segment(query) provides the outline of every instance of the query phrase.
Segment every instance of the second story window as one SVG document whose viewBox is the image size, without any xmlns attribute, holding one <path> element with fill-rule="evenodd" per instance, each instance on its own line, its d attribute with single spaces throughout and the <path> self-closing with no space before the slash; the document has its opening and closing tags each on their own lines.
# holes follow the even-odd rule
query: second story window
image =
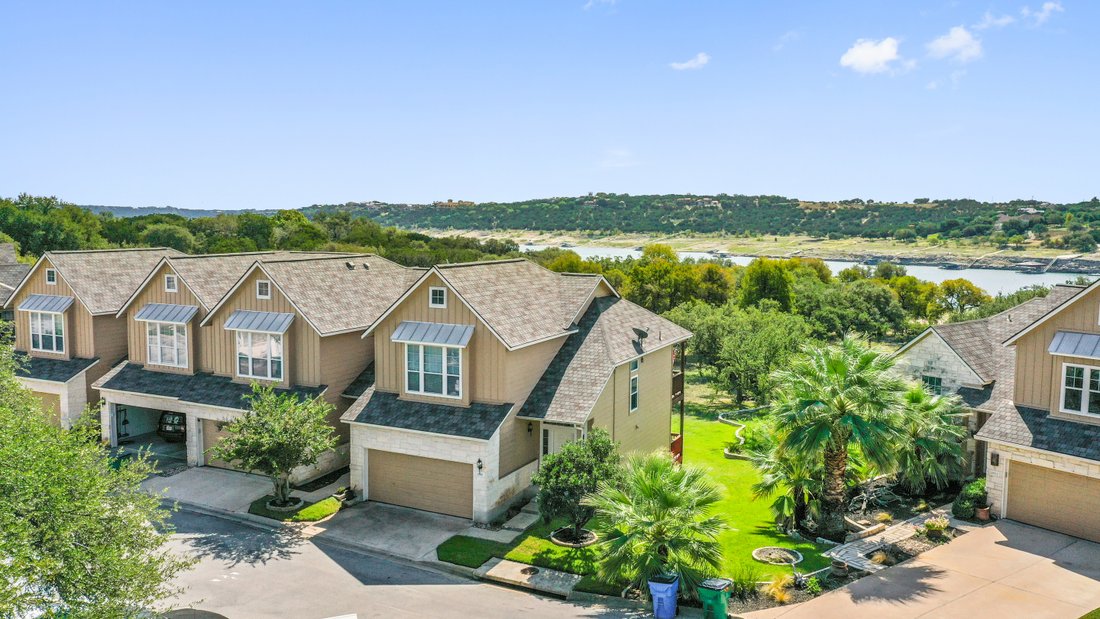
<svg viewBox="0 0 1100 619">
<path fill-rule="evenodd" d="M 282 380 L 284 363 L 282 335 L 244 331 L 238 331 L 236 336 L 237 344 L 237 375 L 243 377 L 256 378 L 268 380 Z"/>
<path fill-rule="evenodd" d="M 151 365 L 157 365 L 182 368 L 186 368 L 188 364 L 187 338 L 186 325 L 170 323 L 147 322 L 147 363 Z"/>
<path fill-rule="evenodd" d="M 639 405 L 639 378 L 638 373 L 639 365 L 639 360 L 636 359 L 630 362 L 629 400 L 629 411 L 632 412 L 636 411 Z"/>
<path fill-rule="evenodd" d="M 921 380 L 923 385 L 928 392 L 937 395 L 942 395 L 942 378 L 940 377 L 928 375 L 922 375 Z"/>
<path fill-rule="evenodd" d="M 45 279 L 47 285 L 56 285 L 57 281 L 57 274 L 55 269 L 49 268 L 45 270 Z"/>
<path fill-rule="evenodd" d="M 1065 412 L 1100 415 L 1100 368 L 1096 368 L 1066 364 L 1063 367 L 1063 383 L 1061 395 L 1061 410 Z"/>
<path fill-rule="evenodd" d="M 178 289 L 177 277 L 172 274 L 167 274 L 164 278 L 164 288 L 165 292 L 172 293 L 176 293 Z"/>
<path fill-rule="evenodd" d="M 410 393 L 456 398 L 461 398 L 461 348 L 414 344 L 406 344 L 406 391 Z"/>
<path fill-rule="evenodd" d="M 29 312 L 32 350 L 56 353 L 64 353 L 64 314 L 40 312 Z"/>
<path fill-rule="evenodd" d="M 440 287 L 431 287 L 429 290 L 429 307 L 434 308 L 446 308 L 447 300 L 447 292 L 446 288 Z"/>
<path fill-rule="evenodd" d="M 257 299 L 271 299 L 271 285 L 269 280 L 258 280 L 256 283 L 256 295 Z"/>
</svg>

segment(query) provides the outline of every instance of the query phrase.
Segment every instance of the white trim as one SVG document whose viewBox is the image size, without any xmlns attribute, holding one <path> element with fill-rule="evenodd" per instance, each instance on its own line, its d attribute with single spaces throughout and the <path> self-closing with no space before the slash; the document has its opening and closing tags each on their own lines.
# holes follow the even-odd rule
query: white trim
<svg viewBox="0 0 1100 619">
<path fill-rule="evenodd" d="M 179 369 L 189 369 L 190 342 L 188 340 L 188 332 L 186 323 L 158 321 L 144 321 L 146 365 Z M 156 362 L 152 361 L 151 351 L 152 345 L 149 332 L 151 327 L 155 330 L 158 340 L 157 348 L 158 352 L 157 357 L 161 357 L 159 341 L 161 325 L 172 327 L 172 340 L 176 358 L 176 363 L 167 363 L 160 359 Z M 183 331 L 182 362 L 180 358 L 179 331 L 182 327 Z"/>
<path fill-rule="evenodd" d="M 628 413 L 635 413 L 640 406 L 640 379 L 639 375 L 635 373 L 631 373 L 629 377 L 628 388 Z"/>
<path fill-rule="evenodd" d="M 285 340 L 282 333 L 272 333 L 260 331 L 241 330 L 234 330 L 235 353 L 233 359 L 235 376 L 242 378 L 279 382 L 283 382 L 287 377 Z M 268 342 L 267 357 L 263 358 L 267 360 L 267 376 L 251 374 L 241 374 L 240 369 L 240 359 L 241 355 L 240 338 L 241 334 L 249 334 L 249 341 L 250 345 L 253 334 L 266 335 Z M 276 336 L 280 338 L 279 345 L 281 349 L 278 359 L 280 366 L 280 375 L 276 377 L 271 375 L 272 362 L 277 358 L 272 355 L 272 338 Z M 255 358 L 250 353 L 245 355 L 249 360 L 248 366 L 251 372 L 252 362 Z"/>
<path fill-rule="evenodd" d="M 45 269 L 44 277 L 46 285 L 56 286 L 58 281 L 58 273 L 56 267 L 49 267 Z M 51 280 L 51 273 L 53 277 L 53 281 L 49 281 Z"/>
<path fill-rule="evenodd" d="M 1092 413 L 1087 411 L 1089 403 L 1089 397 L 1092 392 L 1090 388 L 1090 376 L 1093 371 L 1100 373 L 1100 367 L 1080 364 L 1063 362 L 1060 374 L 1059 391 L 1059 413 L 1078 415 L 1088 418 L 1093 418 L 1100 419 L 1100 414 Z M 1065 395 L 1067 387 L 1065 382 L 1067 369 L 1072 367 L 1082 369 L 1081 402 L 1081 409 L 1075 410 L 1067 409 L 1065 405 Z"/>
<path fill-rule="evenodd" d="M 902 355 L 907 350 L 924 339 L 929 334 L 933 335 L 962 363 L 973 373 L 974 377 L 980 381 L 984 380 L 981 374 L 964 358 L 936 331 L 934 327 L 930 327 L 892 354 L 889 358 L 896 359 Z M 981 388 L 993 382 L 993 379 L 983 383 L 981 382 L 977 383 Z M 967 386 L 967 383 L 960 381 L 960 385 Z"/>
<path fill-rule="evenodd" d="M 1022 337 L 1030 332 L 1069 306 L 1086 296 L 1100 285 L 1100 277 L 1097 280 L 1074 295 L 1070 297 L 1038 319 L 1034 321 L 1023 329 L 1003 342 L 1006 347 L 1012 345 Z"/>
<path fill-rule="evenodd" d="M 179 289 L 179 277 L 174 273 L 165 273 L 163 278 L 164 282 L 164 291 L 167 293 L 178 293 Z M 169 282 L 170 280 L 173 286 L 169 287 Z"/>
<path fill-rule="evenodd" d="M 258 279 L 256 282 L 256 298 L 260 300 L 271 300 L 271 280 Z M 266 294 L 261 293 L 261 284 L 266 284 L 267 290 Z"/>
<path fill-rule="evenodd" d="M 464 374 L 463 369 L 463 348 L 456 346 L 447 346 L 436 344 L 414 343 L 405 343 L 404 347 L 402 384 L 404 393 L 420 396 L 445 398 L 456 400 L 461 400 L 463 391 L 462 384 Z M 425 350 L 428 347 L 440 348 L 442 352 L 441 367 L 442 393 L 427 392 L 423 390 L 426 372 L 424 368 L 425 362 Z M 447 370 L 447 349 L 453 349 L 458 351 L 459 357 L 458 391 L 457 395 L 451 395 L 447 393 L 447 379 L 451 377 Z M 410 372 L 408 365 L 408 348 L 411 345 L 419 347 L 418 364 L 418 380 L 420 389 L 416 391 L 408 389 L 408 376 Z"/>
<path fill-rule="evenodd" d="M 447 306 L 447 288 L 444 286 L 431 286 L 429 289 L 429 308 L 438 309 L 445 309 Z M 439 291 L 443 293 L 443 298 L 441 303 L 435 303 L 433 298 L 436 291 Z"/>
<path fill-rule="evenodd" d="M 207 326 L 218 312 L 228 301 L 255 270 L 258 269 L 266 275 L 271 283 L 290 304 L 295 311 L 296 315 L 300 316 L 321 336 L 335 335 L 336 333 L 327 334 L 320 331 L 310 319 L 285 292 L 278 283 L 265 269 L 262 262 L 256 260 L 252 265 L 238 280 L 234 285 L 207 314 L 200 323 L 200 327 Z M 357 327 L 348 331 L 357 331 Z"/>
<path fill-rule="evenodd" d="M 53 354 L 66 354 L 70 336 L 64 313 L 46 311 L 28 310 L 28 331 L 30 350 L 37 352 L 41 352 Z M 49 317 L 51 331 L 48 335 L 52 338 L 54 348 L 48 349 L 40 346 L 46 334 L 42 329 L 43 317 Z M 40 347 L 36 347 L 34 343 L 36 314 L 40 316 L 38 320 L 40 328 L 38 335 Z M 61 333 L 58 335 L 58 318 L 60 318 Z M 60 337 L 61 343 L 60 349 L 57 346 L 57 341 Z"/>
<path fill-rule="evenodd" d="M 184 406 L 198 407 L 212 409 L 218 411 L 225 411 L 235 413 L 246 413 L 248 409 L 240 409 L 194 402 L 173 397 L 140 392 L 103 388 L 101 387 L 97 389 L 103 394 L 116 394 L 122 396 L 127 396 L 172 402 L 177 402 Z M 102 397 L 103 400 L 111 404 L 121 403 L 130 406 L 138 406 L 144 408 L 153 408 L 137 404 L 129 404 L 126 402 L 119 402 L 113 401 L 106 397 Z M 199 413 L 183 411 L 167 411 L 170 412 L 181 412 L 186 415 L 196 415 L 197 418 L 204 419 Z"/>
<path fill-rule="evenodd" d="M 1043 449 L 997 439 L 982 438 L 976 436 L 975 438 L 986 442 L 990 444 L 1027 451 L 1033 452 L 1071 459 L 1085 463 L 1096 465 L 1099 461 L 1088 458 Z M 1005 458 L 1006 462 L 1012 458 Z"/>
<path fill-rule="evenodd" d="M 97 359 L 82 370 L 78 372 L 66 381 L 54 381 L 32 377 L 16 376 L 16 379 L 23 383 L 32 390 L 36 390 L 33 386 L 42 385 L 67 385 L 78 378 L 101 361 Z"/>
</svg>

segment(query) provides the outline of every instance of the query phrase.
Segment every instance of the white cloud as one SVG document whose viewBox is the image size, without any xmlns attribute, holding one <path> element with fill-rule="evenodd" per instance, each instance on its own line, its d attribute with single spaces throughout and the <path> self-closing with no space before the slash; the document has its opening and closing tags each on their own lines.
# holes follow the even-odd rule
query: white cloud
<svg viewBox="0 0 1100 619">
<path fill-rule="evenodd" d="M 936 80 L 932 80 L 926 84 L 926 89 L 931 90 L 937 90 L 939 87 L 939 81 Z"/>
<path fill-rule="evenodd" d="M 893 37 L 888 37 L 879 41 L 868 39 L 859 39 L 840 57 L 840 65 L 862 74 L 875 74 L 888 71 L 893 68 L 892 63 L 899 61 L 901 57 L 898 52 L 899 40 Z"/>
<path fill-rule="evenodd" d="M 1014 23 L 1016 20 L 1013 16 L 1008 14 L 997 16 L 990 11 L 986 11 L 981 21 L 973 25 L 974 30 L 984 30 L 992 28 L 1000 28 Z"/>
<path fill-rule="evenodd" d="M 617 0 L 588 0 L 582 7 L 583 10 L 590 10 L 596 6 L 601 5 L 609 7 L 613 7 L 617 2 Z"/>
<path fill-rule="evenodd" d="M 1044 2 L 1039 9 L 1034 10 L 1025 5 L 1020 12 L 1023 17 L 1032 21 L 1035 26 L 1043 25 L 1055 12 L 1063 12 L 1064 9 L 1060 1 L 1056 0 Z"/>
<path fill-rule="evenodd" d="M 796 30 L 791 30 L 786 32 L 778 38 L 776 43 L 772 46 L 774 51 L 781 51 L 788 43 L 792 43 L 796 41 L 801 37 L 801 33 Z"/>
<path fill-rule="evenodd" d="M 964 26 L 957 26 L 950 29 L 948 33 L 933 40 L 927 46 L 929 55 L 935 58 L 949 58 L 958 62 L 967 62 L 982 57 L 982 42 L 974 37 Z"/>
<path fill-rule="evenodd" d="M 678 71 L 687 70 L 697 70 L 702 68 L 709 63 L 710 57 L 706 52 L 700 52 L 695 57 L 683 62 L 673 62 L 668 65 L 673 69 Z"/>
<path fill-rule="evenodd" d="M 615 148 L 605 150 L 602 158 L 598 163 L 599 167 L 616 169 L 621 168 L 628 168 L 637 166 L 639 163 L 634 154 L 631 150 L 623 148 Z"/>
</svg>

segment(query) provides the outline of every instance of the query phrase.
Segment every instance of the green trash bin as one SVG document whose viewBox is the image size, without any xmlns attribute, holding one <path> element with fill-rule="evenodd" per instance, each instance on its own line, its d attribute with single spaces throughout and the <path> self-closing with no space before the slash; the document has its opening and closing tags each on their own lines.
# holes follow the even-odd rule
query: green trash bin
<svg viewBox="0 0 1100 619">
<path fill-rule="evenodd" d="M 727 619 L 727 611 L 731 588 L 733 584 L 731 580 L 722 578 L 712 578 L 703 581 L 698 588 L 698 592 L 704 611 L 704 619 Z"/>
</svg>

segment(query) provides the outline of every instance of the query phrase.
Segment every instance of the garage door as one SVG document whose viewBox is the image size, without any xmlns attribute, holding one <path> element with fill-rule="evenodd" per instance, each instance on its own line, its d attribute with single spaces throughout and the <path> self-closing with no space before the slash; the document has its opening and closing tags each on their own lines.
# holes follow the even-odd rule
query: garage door
<svg viewBox="0 0 1100 619">
<path fill-rule="evenodd" d="M 1095 541 L 1100 541 L 1100 486 L 1100 480 L 1083 476 L 1013 461 L 1009 467 L 1006 517 L 1025 523 Z"/>
<path fill-rule="evenodd" d="M 60 403 L 60 396 L 56 394 L 32 391 L 32 394 L 40 401 L 43 408 L 46 412 L 48 417 L 54 425 L 61 426 L 60 413 L 61 408 Z"/>
<path fill-rule="evenodd" d="M 472 518 L 473 478 L 472 465 L 468 464 L 374 450 L 368 450 L 368 488 L 370 500 L 468 518 Z"/>
</svg>

